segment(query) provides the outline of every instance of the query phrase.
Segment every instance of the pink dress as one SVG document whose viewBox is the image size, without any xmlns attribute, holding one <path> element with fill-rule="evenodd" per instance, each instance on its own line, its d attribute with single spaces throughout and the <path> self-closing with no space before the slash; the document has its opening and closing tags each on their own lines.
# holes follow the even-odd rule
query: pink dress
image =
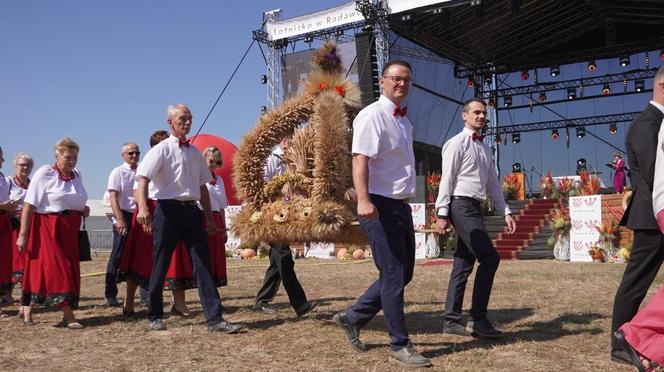
<svg viewBox="0 0 664 372">
<path fill-rule="evenodd" d="M 662 286 L 650 302 L 638 312 L 630 322 L 626 323 L 620 328 L 625 335 L 625 338 L 635 351 L 652 361 L 656 362 L 660 365 L 664 365 L 664 286 Z"/>
<path fill-rule="evenodd" d="M 623 193 L 626 182 L 625 167 L 625 163 L 623 159 L 618 159 L 618 161 L 614 163 L 615 171 L 613 182 L 614 189 L 616 193 Z"/>
</svg>

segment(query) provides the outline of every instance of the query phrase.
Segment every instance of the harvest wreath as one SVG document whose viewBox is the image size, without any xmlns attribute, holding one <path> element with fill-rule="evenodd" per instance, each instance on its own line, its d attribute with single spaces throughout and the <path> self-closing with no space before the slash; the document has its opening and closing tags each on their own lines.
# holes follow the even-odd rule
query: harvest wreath
<svg viewBox="0 0 664 372">
<path fill-rule="evenodd" d="M 245 136 L 234 158 L 233 181 L 239 197 L 244 201 L 243 209 L 232 219 L 232 231 L 244 240 L 278 242 L 305 242 L 366 243 L 367 239 L 357 224 L 351 224 L 356 220 L 355 209 L 356 197 L 352 187 L 350 146 L 352 135 L 351 121 L 360 109 L 360 92 L 358 87 L 345 77 L 345 72 L 334 43 L 329 42 L 312 54 L 312 71 L 305 82 L 303 91 L 259 118 L 255 128 Z M 267 182 L 262 179 L 267 157 L 282 138 L 292 136 L 292 141 L 281 158 L 287 169 L 284 175 L 278 176 Z"/>
</svg>

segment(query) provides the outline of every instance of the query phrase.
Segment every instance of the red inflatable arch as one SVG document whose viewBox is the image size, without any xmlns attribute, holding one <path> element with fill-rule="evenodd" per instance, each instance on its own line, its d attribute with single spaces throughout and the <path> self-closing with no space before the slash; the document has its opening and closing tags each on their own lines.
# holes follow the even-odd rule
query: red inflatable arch
<svg viewBox="0 0 664 372">
<path fill-rule="evenodd" d="M 221 152 L 223 156 L 223 168 L 215 170 L 215 174 L 219 175 L 223 179 L 224 185 L 228 200 L 229 205 L 240 205 L 241 201 L 236 198 L 236 194 L 232 184 L 232 176 L 233 158 L 237 148 L 234 144 L 220 137 L 209 134 L 200 134 L 191 142 L 201 153 L 207 146 L 216 146 Z"/>
</svg>

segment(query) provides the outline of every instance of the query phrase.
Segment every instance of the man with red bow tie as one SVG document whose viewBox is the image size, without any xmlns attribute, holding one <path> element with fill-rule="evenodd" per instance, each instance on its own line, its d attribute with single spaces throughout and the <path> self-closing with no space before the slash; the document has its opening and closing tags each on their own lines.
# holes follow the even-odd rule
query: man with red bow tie
<svg viewBox="0 0 664 372">
<path fill-rule="evenodd" d="M 427 367 L 432 363 L 413 349 L 406 327 L 404 309 L 404 289 L 413 277 L 415 250 L 414 228 L 411 211 L 407 199 L 413 196 L 415 189 L 415 165 L 412 134 L 413 126 L 406 117 L 406 108 L 401 106 L 408 94 L 411 82 L 411 66 L 405 61 L 392 61 L 382 69 L 380 81 L 382 92 L 379 100 L 360 111 L 353 123 L 352 160 L 352 177 L 357 196 L 357 212 L 361 227 L 368 236 L 375 264 L 380 272 L 379 277 L 353 305 L 334 316 L 335 321 L 343 330 L 348 341 L 356 351 L 362 352 L 367 349 L 359 339 L 360 330 L 382 309 L 390 339 L 391 349 L 388 361 L 406 367 Z"/>
<path fill-rule="evenodd" d="M 466 336 L 495 338 L 501 336 L 502 332 L 498 331 L 487 318 L 487 309 L 494 278 L 500 259 L 483 223 L 482 212 L 482 204 L 488 197 L 492 200 L 498 213 L 504 213 L 507 226 L 507 233 L 512 234 L 516 228 L 516 224 L 504 199 L 499 179 L 494 164 L 491 148 L 482 142 L 484 138 L 480 133 L 486 123 L 486 105 L 481 99 L 473 98 L 465 102 L 461 116 L 464 123 L 464 130 L 445 143 L 442 152 L 442 171 L 439 192 L 435 206 L 438 214 L 436 229 L 439 234 L 445 234 L 453 224 L 458 236 L 457 245 L 445 303 L 443 333 Z M 470 316 L 465 327 L 462 322 L 461 313 L 466 283 L 477 259 L 479 263 L 475 278 Z"/>
<path fill-rule="evenodd" d="M 129 231 L 131 227 L 131 221 L 136 205 L 133 191 L 136 169 L 140 156 L 139 146 L 134 143 L 125 143 L 122 147 L 121 155 L 124 161 L 123 164 L 113 169 L 109 175 L 107 188 L 110 203 L 114 216 L 113 243 L 107 266 L 105 280 L 105 296 L 108 306 L 119 306 L 120 304 L 117 298 L 117 277 L 120 260 Z"/>
<path fill-rule="evenodd" d="M 186 136 L 191 129 L 192 115 L 188 107 L 183 104 L 168 106 L 168 122 L 171 129 L 170 136 L 151 148 L 144 160 L 137 168 L 136 177 L 138 181 L 137 200 L 138 212 L 136 216 L 137 222 L 145 226 L 150 226 L 153 234 L 153 266 L 149 282 L 149 301 L 148 314 L 150 331 L 158 331 L 166 329 L 163 323 L 163 292 L 164 282 L 177 242 L 182 240 L 188 250 L 194 269 L 200 300 L 209 332 L 235 333 L 243 327 L 229 323 L 223 319 L 220 300 L 212 274 L 209 248 L 206 232 L 203 228 L 203 218 L 207 219 L 207 230 L 211 233 L 217 230 L 213 219 L 208 191 L 205 185 L 210 180 L 210 172 L 200 152 L 187 141 Z M 148 204 L 148 186 L 152 183 L 157 204 L 152 217 Z M 198 208 L 199 200 L 203 211 Z"/>
</svg>

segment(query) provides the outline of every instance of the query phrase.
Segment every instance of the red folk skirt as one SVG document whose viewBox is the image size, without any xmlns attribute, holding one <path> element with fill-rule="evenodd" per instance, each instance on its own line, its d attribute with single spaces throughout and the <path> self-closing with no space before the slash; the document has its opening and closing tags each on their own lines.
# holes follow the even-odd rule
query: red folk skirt
<svg viewBox="0 0 664 372">
<path fill-rule="evenodd" d="M 23 282 L 22 280 L 26 259 L 27 261 L 27 250 L 22 251 L 24 252 L 19 252 L 16 243 L 20 229 L 12 230 L 12 240 L 13 244 L 12 257 L 12 281 L 14 284 Z M 20 219 L 21 214 L 17 213 L 16 217 Z"/>
<path fill-rule="evenodd" d="M 12 265 L 13 233 L 9 214 L 3 211 L 0 214 L 0 295 L 10 294 L 12 286 Z"/>
<path fill-rule="evenodd" d="M 648 304 L 639 311 L 630 322 L 623 324 L 620 329 L 624 332 L 626 339 L 633 348 L 640 354 L 650 360 L 662 365 L 664 365 L 664 286 L 661 286 L 658 291 Z"/>
<path fill-rule="evenodd" d="M 57 307 L 69 306 L 74 309 L 78 308 L 80 293 L 80 276 L 78 236 L 81 221 L 81 217 L 78 213 L 66 214 L 49 214 L 33 213 L 32 226 L 29 238 L 28 249 L 22 284 L 22 304 L 39 303 Z"/>
<path fill-rule="evenodd" d="M 181 240 L 175 249 L 165 282 L 165 288 L 170 289 L 189 289 L 198 287 L 193 272 L 193 267 L 187 248 Z M 210 254 L 210 263 L 213 279 L 216 287 L 227 286 L 227 281 L 225 247 L 227 239 L 226 234 L 222 232 L 218 232 L 208 236 L 208 246 Z M 219 212 L 213 212 L 213 218 L 217 227 L 223 227 L 224 223 Z M 207 226 L 207 221 L 203 218 L 203 224 L 204 230 Z"/>
<path fill-rule="evenodd" d="M 118 280 L 120 282 L 130 280 L 143 288 L 147 288 L 148 286 L 153 264 L 153 236 L 145 233 L 141 224 L 136 221 L 138 210 L 136 210 L 131 221 L 131 229 L 126 241 L 120 261 Z M 148 205 L 151 216 L 156 206 L 156 201 L 152 200 L 148 200 Z"/>
</svg>

